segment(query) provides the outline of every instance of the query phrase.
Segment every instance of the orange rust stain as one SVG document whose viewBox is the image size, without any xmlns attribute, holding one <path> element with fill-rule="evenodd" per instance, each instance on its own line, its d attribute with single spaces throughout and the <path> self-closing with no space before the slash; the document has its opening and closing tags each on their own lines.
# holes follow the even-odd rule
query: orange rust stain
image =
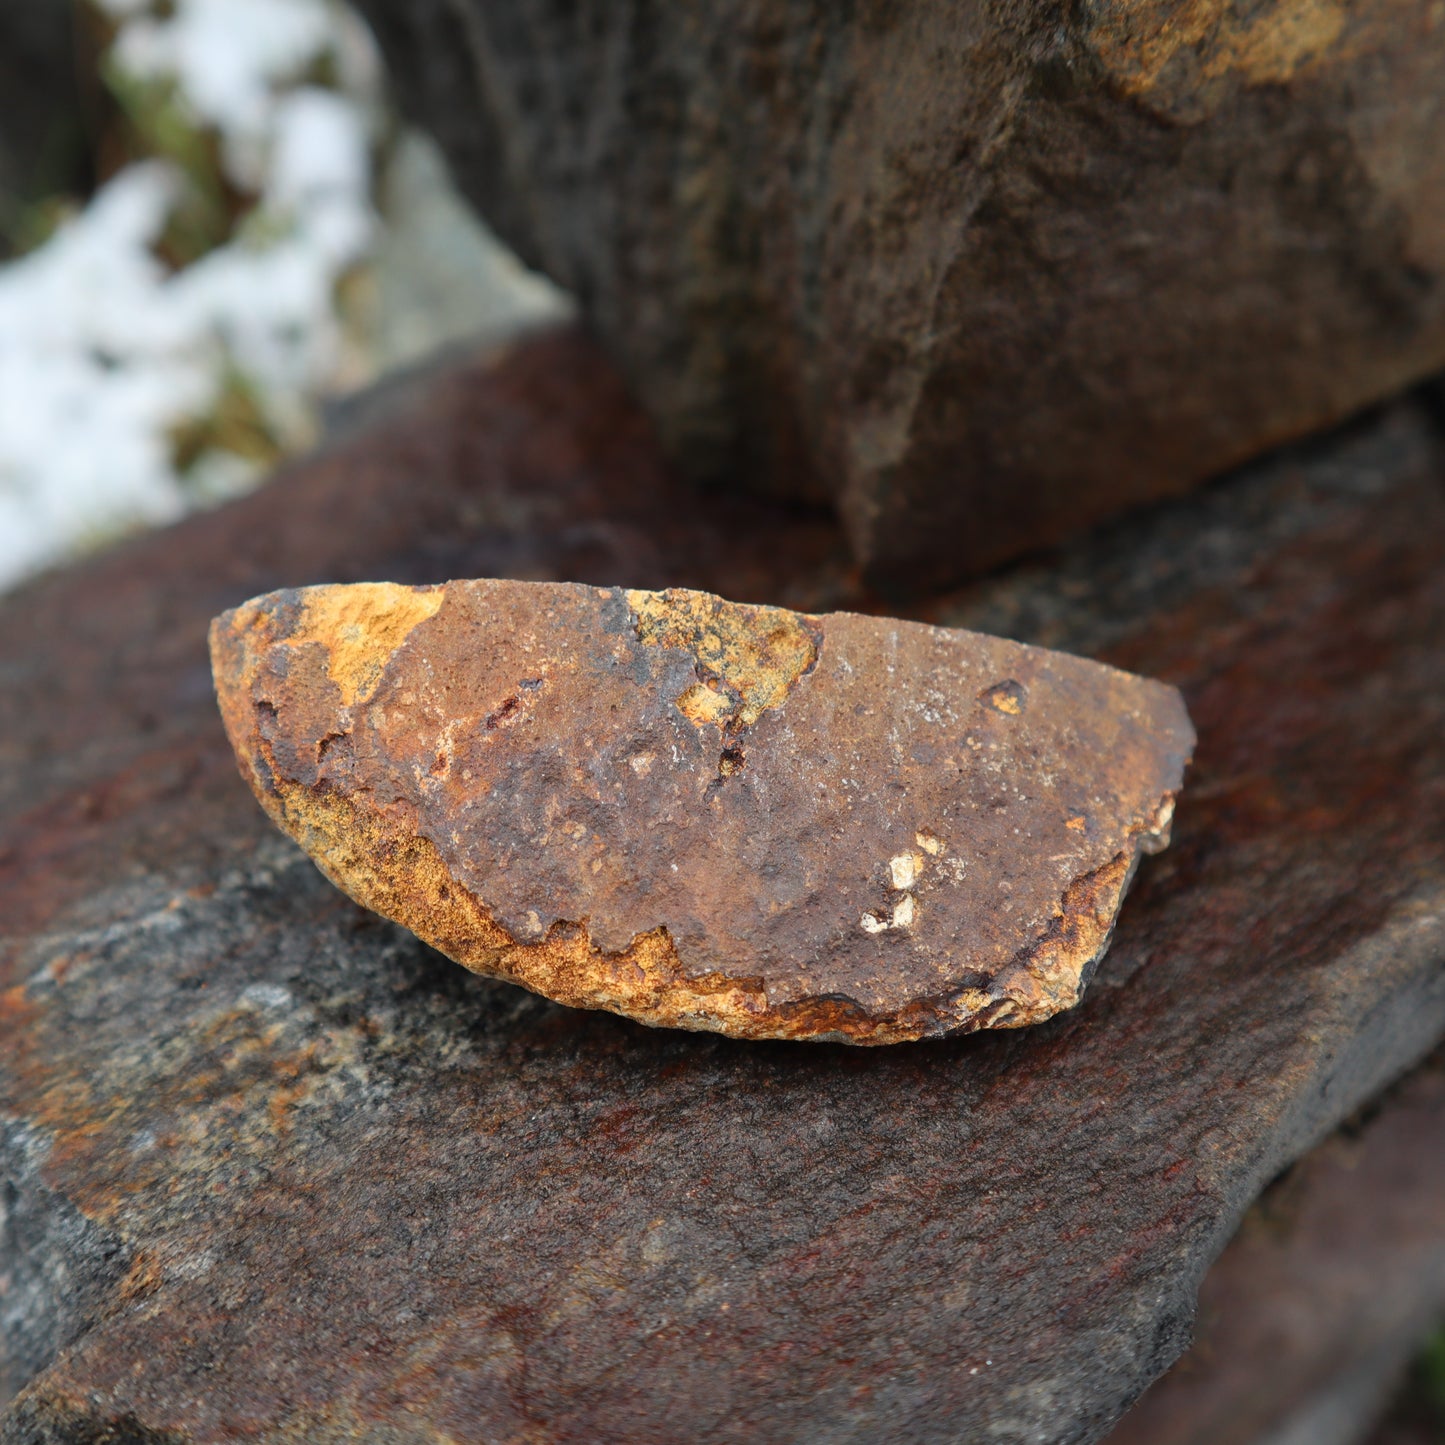
<svg viewBox="0 0 1445 1445">
<path fill-rule="evenodd" d="M 285 1136 L 291 1129 L 291 1114 L 296 1104 L 306 1096 L 307 1090 L 304 1084 L 294 1084 L 289 1086 L 273 1089 L 267 1102 L 268 1115 L 273 1132 L 278 1136 Z"/>
<path fill-rule="evenodd" d="M 676 699 L 676 704 L 681 712 L 698 727 L 710 724 L 725 728 L 737 707 L 736 698 L 730 696 L 717 685 L 710 686 L 698 682 L 690 687 Z"/>
<path fill-rule="evenodd" d="M 1202 84 L 1234 74 L 1250 84 L 1282 83 L 1338 46 L 1349 15 L 1343 0 L 1273 0 L 1242 17 L 1232 0 L 1190 0 L 1181 6 L 1154 0 L 1123 0 L 1102 9 L 1103 20 L 1088 34 L 1091 45 L 1126 92 L 1137 96 L 1167 86 L 1168 74 L 1176 62 L 1190 61 L 1189 77 L 1180 81 L 1182 94 L 1195 90 Z"/>
<path fill-rule="evenodd" d="M 340 693 L 343 707 L 365 702 L 374 690 L 389 659 L 417 626 L 436 614 L 442 604 L 445 590 L 439 587 L 409 587 L 389 582 L 311 587 L 303 590 L 304 625 L 296 630 L 295 639 L 319 643 L 326 649 L 328 672 Z M 244 649 L 268 643 L 272 619 L 266 608 L 249 602 L 236 609 L 229 628 L 233 638 Z"/>
<path fill-rule="evenodd" d="M 1011 716 L 1021 716 L 1023 711 L 1024 693 L 1022 687 L 1011 679 L 997 684 L 985 690 L 980 695 L 981 699 L 1000 713 Z"/>
<path fill-rule="evenodd" d="M 343 707 L 366 701 L 374 690 L 389 659 L 418 625 L 436 614 L 443 601 L 443 588 L 412 588 L 384 582 L 306 589 L 305 598 L 305 623 L 297 635 L 321 641 L 328 651 L 328 673 L 341 691 Z"/>
<path fill-rule="evenodd" d="M 19 984 L 11 987 L 0 992 L 0 1022 L 22 1026 L 29 1023 L 37 1013 L 36 1006 L 29 998 L 25 984 Z"/>
<path fill-rule="evenodd" d="M 164 1281 L 164 1274 L 160 1263 L 152 1252 L 142 1249 L 136 1251 L 129 1270 L 120 1282 L 117 1291 L 120 1299 L 130 1304 L 139 1302 L 158 1290 Z"/>
<path fill-rule="evenodd" d="M 677 700 L 678 707 L 699 727 L 710 723 L 738 729 L 752 726 L 766 710 L 780 706 L 798 679 L 812 667 L 818 657 L 819 631 L 796 613 L 776 608 L 732 603 L 706 593 L 674 589 L 663 592 L 630 591 L 626 594 L 639 638 L 646 645 L 675 648 L 692 654 L 702 683 L 688 688 Z"/>
</svg>

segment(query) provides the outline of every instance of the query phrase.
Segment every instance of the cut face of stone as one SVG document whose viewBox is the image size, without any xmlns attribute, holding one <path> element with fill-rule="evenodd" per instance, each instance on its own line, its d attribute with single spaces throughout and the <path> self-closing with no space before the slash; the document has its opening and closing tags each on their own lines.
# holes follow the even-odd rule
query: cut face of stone
<svg viewBox="0 0 1445 1445">
<path fill-rule="evenodd" d="M 1036 1022 L 1074 1004 L 1104 949 L 1139 854 L 1162 849 L 1194 734 L 1176 689 L 1085 660 L 979 634 L 844 613 L 809 616 L 678 590 L 661 593 L 481 579 L 425 589 L 366 583 L 274 592 L 224 614 L 211 627 L 212 658 L 222 714 L 244 775 L 267 811 L 344 891 L 475 971 L 512 980 L 569 1005 L 611 1009 L 649 1024 L 716 1030 L 736 1036 L 882 1043 Z"/>
</svg>

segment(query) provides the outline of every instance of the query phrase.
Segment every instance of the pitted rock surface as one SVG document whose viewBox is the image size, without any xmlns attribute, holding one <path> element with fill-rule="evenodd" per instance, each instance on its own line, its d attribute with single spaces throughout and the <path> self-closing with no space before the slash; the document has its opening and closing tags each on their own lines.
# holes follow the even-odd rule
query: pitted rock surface
<svg viewBox="0 0 1445 1445">
<path fill-rule="evenodd" d="M 970 632 L 842 613 L 813 617 L 682 590 L 656 592 L 483 579 L 418 589 L 376 582 L 275 592 L 225 614 L 212 629 L 216 681 L 228 732 L 257 798 L 345 891 L 477 971 L 511 979 L 566 1003 L 612 1009 L 647 1022 L 762 1037 L 886 1043 L 979 1028 L 1026 1026 L 1074 1004 L 1103 950 L 1139 854 L 1162 848 L 1194 736 L 1177 690 L 1093 662 Z"/>
</svg>

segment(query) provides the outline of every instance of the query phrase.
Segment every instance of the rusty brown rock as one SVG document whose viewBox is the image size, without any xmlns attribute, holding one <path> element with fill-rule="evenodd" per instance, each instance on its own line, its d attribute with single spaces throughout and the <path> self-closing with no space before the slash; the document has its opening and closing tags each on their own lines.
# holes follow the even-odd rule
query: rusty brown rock
<svg viewBox="0 0 1445 1445">
<path fill-rule="evenodd" d="M 379 582 L 275 592 L 226 613 L 212 627 L 213 663 L 222 712 L 243 772 L 264 807 L 343 890 L 477 972 L 505 978 L 571 1005 L 607 1008 L 646 1022 L 758 1038 L 818 1039 L 873 1044 L 1038 1022 L 1076 1003 L 1104 948 L 1140 854 L 1162 849 L 1194 737 L 1177 690 L 1093 662 L 975 633 L 844 613 L 810 616 L 679 589 L 660 592 L 486 580 L 412 589 Z"/>
</svg>

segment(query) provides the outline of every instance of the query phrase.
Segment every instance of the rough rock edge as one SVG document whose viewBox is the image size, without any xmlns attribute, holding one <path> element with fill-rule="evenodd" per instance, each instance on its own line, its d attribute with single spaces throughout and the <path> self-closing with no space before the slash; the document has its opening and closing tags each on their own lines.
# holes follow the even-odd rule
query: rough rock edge
<svg viewBox="0 0 1445 1445">
<path fill-rule="evenodd" d="M 43 1173 L 51 1142 L 36 1126 L 11 1115 L 0 1115 L 0 1281 L 0 1411 L 16 1389 L 45 1370 L 103 1311 L 106 1295 L 123 1286 L 134 1262 L 133 1252 L 118 1233 L 90 1217 L 50 1186 Z M 0 1441 L 9 1439 L 0 1424 Z M 20 996 L 23 985 L 11 993 Z"/>
</svg>

